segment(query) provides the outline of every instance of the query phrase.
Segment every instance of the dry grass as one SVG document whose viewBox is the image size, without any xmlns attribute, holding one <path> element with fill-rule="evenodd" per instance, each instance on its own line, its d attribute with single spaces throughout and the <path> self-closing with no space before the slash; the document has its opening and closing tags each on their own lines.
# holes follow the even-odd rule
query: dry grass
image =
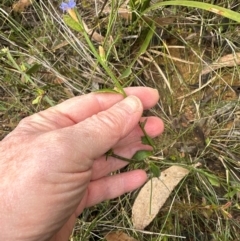
<svg viewBox="0 0 240 241">
<path fill-rule="evenodd" d="M 240 163 L 240 119 L 239 115 L 240 71 L 239 63 L 240 43 L 240 25 L 214 14 L 200 10 L 181 7 L 166 7 L 151 13 L 158 24 L 148 50 L 137 59 L 129 76 L 121 81 L 122 86 L 135 85 L 151 86 L 158 89 L 161 97 L 157 106 L 145 115 L 153 114 L 162 118 L 166 125 L 164 134 L 156 140 L 157 152 L 152 159 L 162 170 L 174 164 L 189 165 L 199 162 L 201 166 L 192 170 L 190 174 L 173 193 L 155 219 L 144 233 L 133 229 L 131 219 L 131 207 L 137 191 L 111 201 L 105 202 L 84 211 L 77 223 L 71 240 L 103 240 L 104 235 L 111 230 L 122 230 L 139 240 L 181 240 L 183 236 L 187 240 L 239 240 L 240 224 L 240 177 L 239 173 Z M 62 14 L 59 9 L 59 1 L 37 1 L 21 13 L 12 12 L 11 8 L 13 1 L 7 0 L 0 4 L 0 62 L 1 66 L 0 87 L 0 135 L 1 139 L 15 127 L 21 118 L 77 95 L 88 93 L 96 89 L 114 86 L 111 79 L 98 63 L 81 34 L 70 30 L 62 21 Z M 116 11 L 119 9 L 123 12 L 123 6 L 120 1 L 109 1 L 99 17 L 95 14 L 101 10 L 101 2 L 83 1 L 77 5 L 80 14 L 88 26 L 106 39 L 102 46 L 105 50 L 107 63 L 116 76 L 120 76 L 136 55 L 146 36 L 148 25 L 144 20 L 133 24 Z M 240 7 L 238 1 L 229 0 L 226 2 L 218 1 L 218 5 L 231 7 L 238 11 Z M 146 167 L 138 163 L 132 163 L 127 169 Z M 214 67 L 228 56 L 232 59 L 222 64 L 219 69 Z M 93 41 L 97 48 L 98 43 Z"/>
</svg>

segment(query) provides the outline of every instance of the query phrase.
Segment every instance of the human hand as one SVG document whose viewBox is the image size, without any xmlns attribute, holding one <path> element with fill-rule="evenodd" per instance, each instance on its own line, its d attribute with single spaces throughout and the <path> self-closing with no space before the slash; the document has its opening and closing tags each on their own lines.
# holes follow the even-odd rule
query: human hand
<svg viewBox="0 0 240 241">
<path fill-rule="evenodd" d="M 157 91 L 150 88 L 135 87 L 125 89 L 128 97 L 124 99 L 120 94 L 94 93 L 70 99 L 56 106 L 23 119 L 16 128 L 0 144 L 0 211 L 1 215 L 0 224 L 0 240 L 8 241 L 13 240 L 23 241 L 46 240 L 67 240 L 72 231 L 76 219 L 85 207 L 89 207 L 102 201 L 116 197 L 126 192 L 132 191 L 142 185 L 147 179 L 146 173 L 142 170 L 137 170 L 108 177 L 108 174 L 123 167 L 129 163 L 110 157 L 106 160 L 105 153 L 112 148 L 116 154 L 129 158 L 133 156 L 135 152 L 141 149 L 147 150 L 152 148 L 142 144 L 140 138 L 143 134 L 138 124 L 139 120 L 145 120 L 141 117 L 143 109 L 148 109 L 155 105 L 159 97 Z M 152 137 L 159 135 L 163 130 L 163 123 L 158 117 L 149 117 L 144 130 Z"/>
</svg>

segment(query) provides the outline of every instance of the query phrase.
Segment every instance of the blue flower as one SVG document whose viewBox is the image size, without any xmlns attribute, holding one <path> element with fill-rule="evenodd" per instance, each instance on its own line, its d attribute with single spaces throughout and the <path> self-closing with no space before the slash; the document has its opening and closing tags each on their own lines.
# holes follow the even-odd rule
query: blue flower
<svg viewBox="0 0 240 241">
<path fill-rule="evenodd" d="M 60 6 L 60 9 L 64 10 L 62 11 L 64 12 L 74 8 L 76 5 L 76 4 L 75 0 L 69 0 L 68 3 L 62 2 Z"/>
</svg>

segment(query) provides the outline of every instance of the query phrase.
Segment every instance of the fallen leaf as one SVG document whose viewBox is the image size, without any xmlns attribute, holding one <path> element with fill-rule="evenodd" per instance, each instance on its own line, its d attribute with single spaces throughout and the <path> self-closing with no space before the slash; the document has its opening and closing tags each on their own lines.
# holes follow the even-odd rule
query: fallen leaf
<svg viewBox="0 0 240 241">
<path fill-rule="evenodd" d="M 19 0 L 15 3 L 14 3 L 12 7 L 13 11 L 18 12 L 22 12 L 35 1 L 33 0 Z"/>
<path fill-rule="evenodd" d="M 137 240 L 131 237 L 125 233 L 121 231 L 115 231 L 117 232 L 112 232 L 107 234 L 104 238 L 108 241 L 137 241 Z"/>
<path fill-rule="evenodd" d="M 240 65 L 240 53 L 238 52 L 239 53 L 229 54 L 222 57 L 221 57 L 212 63 L 207 65 L 208 66 L 204 67 L 200 74 L 201 78 L 202 78 L 207 82 L 200 87 L 191 92 L 186 94 L 186 95 L 178 97 L 177 99 L 182 99 L 192 95 L 193 94 L 204 88 L 205 86 L 209 85 L 209 83 L 213 80 L 208 80 L 209 76 L 207 75 L 211 72 L 224 67 L 234 67 Z M 207 79 L 208 81 L 205 80 Z"/>
<path fill-rule="evenodd" d="M 208 65 L 202 70 L 201 75 L 204 75 L 208 73 L 223 67 L 231 67 L 235 66 L 240 65 L 240 53 L 236 53 L 232 54 L 229 54 L 219 58 L 218 60 L 213 62 L 213 63 Z"/>
<path fill-rule="evenodd" d="M 119 16 L 124 19 L 129 20 L 127 21 L 131 21 L 132 16 L 132 12 L 128 9 L 125 7 L 119 7 L 117 11 L 118 15 Z M 105 7 L 102 12 L 105 14 L 110 14 L 112 12 L 112 8 L 108 7 Z"/>
<path fill-rule="evenodd" d="M 160 178 L 153 178 L 146 183 L 141 190 L 136 199 L 133 206 L 132 213 L 132 218 L 133 226 L 137 229 L 143 230 L 155 217 L 173 190 L 178 184 L 190 171 L 182 167 L 176 166 L 171 166 L 171 167 L 161 172 Z"/>
</svg>

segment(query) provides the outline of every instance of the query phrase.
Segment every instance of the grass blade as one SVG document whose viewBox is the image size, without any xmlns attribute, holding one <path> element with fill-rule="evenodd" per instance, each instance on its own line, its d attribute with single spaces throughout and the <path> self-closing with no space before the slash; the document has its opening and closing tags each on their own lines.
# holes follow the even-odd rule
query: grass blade
<svg viewBox="0 0 240 241">
<path fill-rule="evenodd" d="M 163 2 L 159 2 L 146 9 L 143 13 L 144 14 L 152 10 L 154 10 L 160 7 L 170 5 L 182 6 L 191 7 L 197 8 L 212 12 L 227 18 L 231 19 L 235 21 L 240 22 L 240 13 L 238 13 L 229 9 L 224 8 L 216 5 L 205 3 L 200 2 L 196 1 L 165 1 Z"/>
</svg>

